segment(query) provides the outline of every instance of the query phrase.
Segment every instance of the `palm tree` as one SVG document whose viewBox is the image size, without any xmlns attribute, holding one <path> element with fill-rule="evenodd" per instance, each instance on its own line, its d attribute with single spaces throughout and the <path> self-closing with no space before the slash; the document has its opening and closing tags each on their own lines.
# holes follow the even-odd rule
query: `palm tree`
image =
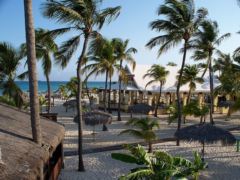
<svg viewBox="0 0 240 180">
<path fill-rule="evenodd" d="M 120 7 L 108 8 L 103 9 L 99 9 L 102 1 L 90 0 L 73 1 L 71 0 L 51 0 L 43 4 L 44 16 L 55 20 L 60 23 L 67 25 L 67 27 L 54 30 L 51 33 L 52 36 L 60 35 L 73 30 L 78 34 L 64 42 L 59 49 L 58 57 L 58 61 L 63 68 L 67 65 L 73 54 L 77 49 L 80 42 L 80 37 L 83 37 L 83 44 L 82 48 L 81 53 L 77 61 L 77 76 L 78 82 L 77 97 L 77 119 L 79 120 L 78 127 L 79 134 L 78 147 L 79 158 L 78 171 L 84 171 L 84 168 L 82 156 L 82 115 L 81 98 L 82 86 L 81 66 L 84 59 L 88 44 L 89 40 L 99 35 L 95 29 L 100 30 L 106 21 L 110 22 L 118 16 L 120 12 Z"/>
<path fill-rule="evenodd" d="M 88 77 L 89 76 L 93 74 L 97 75 L 106 73 L 104 97 L 104 111 L 108 110 L 107 109 L 107 99 L 106 94 L 107 90 L 108 80 L 109 78 L 109 87 L 108 92 L 109 90 L 108 105 L 108 109 L 110 112 L 110 101 L 111 83 L 111 79 L 113 75 L 114 71 L 117 67 L 116 63 L 115 46 L 114 42 L 113 40 L 109 40 L 105 38 L 100 39 L 100 38 L 95 41 L 91 42 L 88 54 L 89 54 L 89 62 L 94 62 L 87 65 L 83 68 L 83 71 L 89 71 Z"/>
<path fill-rule="evenodd" d="M 16 83 L 15 81 L 16 79 L 20 79 L 25 73 L 18 75 L 16 74 L 17 70 L 20 65 L 22 59 L 21 54 L 19 50 L 14 48 L 13 46 L 8 43 L 4 42 L 0 42 L 0 89 L 4 90 L 3 91 L 3 95 L 10 101 L 13 101 L 15 106 L 21 108 L 24 102 L 23 97 L 23 93 Z"/>
<path fill-rule="evenodd" d="M 50 112 L 51 104 L 51 90 L 49 77 L 51 70 L 52 66 L 52 62 L 51 57 L 56 53 L 58 49 L 57 45 L 54 41 L 54 40 L 48 33 L 49 31 L 44 29 L 40 29 L 42 28 L 36 30 L 36 53 L 37 59 L 42 61 L 42 66 L 47 83 L 48 95 L 48 109 L 47 107 L 48 113 Z"/>
<path fill-rule="evenodd" d="M 194 91 L 196 88 L 196 83 L 203 83 L 204 81 L 204 79 L 203 78 L 198 76 L 200 71 L 198 67 L 196 66 L 198 65 L 186 65 L 183 70 L 182 80 L 181 85 L 183 85 L 189 83 L 189 90 L 187 99 L 187 103 L 189 103 L 191 99 L 191 95 L 192 91 Z"/>
<path fill-rule="evenodd" d="M 186 65 L 183 70 L 182 80 L 181 85 L 183 85 L 189 83 L 189 90 L 187 100 L 187 104 L 189 104 L 190 103 L 192 91 L 194 91 L 196 88 L 196 83 L 203 83 L 204 81 L 202 77 L 198 77 L 198 75 L 200 71 L 197 65 Z M 186 121 L 186 116 L 184 114 L 184 125 Z"/>
<path fill-rule="evenodd" d="M 29 83 L 30 101 L 31 121 L 32 133 L 34 142 L 38 143 L 40 146 L 42 143 L 42 139 L 40 123 L 39 107 L 38 90 L 37 76 L 36 67 L 36 61 L 35 40 L 35 34 L 33 25 L 32 8 L 32 1 L 30 0 L 24 0 L 25 23 L 26 34 L 27 54 L 27 58 L 29 77 Z"/>
<path fill-rule="evenodd" d="M 173 67 L 177 66 L 177 64 L 173 62 L 169 62 L 168 61 L 167 66 L 172 66 Z"/>
<path fill-rule="evenodd" d="M 157 113 L 160 102 L 162 90 L 162 86 L 165 84 L 167 75 L 169 74 L 169 71 L 165 70 L 165 67 L 155 64 L 151 66 L 151 67 L 143 77 L 144 78 L 148 77 L 152 79 L 146 84 L 146 87 L 153 83 L 158 82 L 160 86 L 159 90 L 159 94 L 157 102 L 155 107 L 155 111 L 154 116 L 157 117 Z"/>
<path fill-rule="evenodd" d="M 37 60 L 41 60 L 42 64 L 43 71 L 46 78 L 47 83 L 48 99 L 48 105 L 47 109 L 48 113 L 50 112 L 51 104 L 51 93 L 50 80 L 49 78 L 52 66 L 52 61 L 51 59 L 55 52 L 56 53 L 58 49 L 56 42 L 55 44 L 53 37 L 49 35 L 49 30 L 39 28 L 35 30 L 36 50 L 36 56 Z M 22 52 L 24 55 L 27 55 L 26 48 L 26 44 L 22 44 L 21 46 Z"/>
<path fill-rule="evenodd" d="M 118 121 L 121 121 L 121 89 L 122 81 L 124 73 L 121 71 L 123 71 L 123 67 L 122 65 L 124 61 L 131 64 L 133 69 L 135 69 L 135 65 L 136 63 L 133 57 L 132 56 L 133 53 L 137 53 L 137 49 L 136 49 L 132 47 L 128 48 L 129 41 L 128 39 L 124 41 L 122 39 L 116 38 L 112 40 L 116 43 L 115 52 L 117 57 L 116 58 L 118 61 L 119 59 L 119 85 L 118 108 Z"/>
<path fill-rule="evenodd" d="M 206 60 L 207 62 L 207 67 L 209 71 L 210 91 L 210 121 L 213 125 L 214 124 L 213 115 L 214 107 L 213 100 L 214 96 L 213 91 L 214 91 L 213 78 L 212 57 L 212 56 L 216 50 L 217 46 L 219 46 L 223 40 L 230 36 L 230 33 L 227 33 L 219 37 L 219 33 L 218 26 L 217 22 L 208 20 L 205 21 L 201 23 L 201 28 L 197 33 L 196 37 L 191 46 L 195 49 L 195 51 L 193 57 L 196 60 Z"/>
<path fill-rule="evenodd" d="M 144 139 L 148 144 L 148 152 L 152 153 L 152 141 L 156 139 L 156 135 L 154 131 L 155 128 L 159 128 L 159 125 L 157 121 L 156 120 L 152 120 L 147 118 L 137 119 L 139 118 L 135 118 L 131 119 L 125 124 L 128 125 L 135 127 L 137 129 L 128 129 L 121 132 L 120 135 L 126 133 L 130 134 L 136 137 Z"/>
<path fill-rule="evenodd" d="M 152 49 L 152 48 L 160 44 L 160 48 L 158 52 L 159 57 L 163 52 L 168 50 L 172 47 L 174 47 L 182 42 L 184 43 L 183 50 L 183 56 L 182 63 L 179 75 L 176 93 L 177 95 L 177 108 L 179 112 L 178 115 L 178 125 L 177 129 L 179 130 L 181 127 L 181 108 L 182 110 L 180 99 L 180 93 L 179 93 L 183 70 L 185 63 L 187 51 L 191 38 L 195 33 L 200 23 L 205 17 L 207 13 L 206 9 L 202 8 L 195 11 L 195 5 L 193 0 L 165 0 L 165 3 L 159 7 L 158 11 L 158 15 L 166 16 L 162 19 L 158 19 L 150 23 L 151 30 L 155 30 L 158 32 L 165 32 L 165 34 L 152 38 L 147 44 L 146 46 Z"/>
</svg>

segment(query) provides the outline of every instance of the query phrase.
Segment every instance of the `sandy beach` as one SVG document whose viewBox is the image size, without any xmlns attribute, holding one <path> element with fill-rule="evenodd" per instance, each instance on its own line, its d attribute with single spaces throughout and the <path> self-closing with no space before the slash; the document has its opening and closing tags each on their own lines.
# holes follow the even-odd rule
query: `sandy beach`
<svg viewBox="0 0 240 180">
<path fill-rule="evenodd" d="M 59 179 L 63 180 L 68 179 L 99 180 L 107 180 L 116 179 L 130 170 L 134 166 L 111 159 L 111 152 L 126 152 L 126 150 L 111 151 L 107 151 L 95 153 L 90 153 L 92 149 L 96 149 L 101 148 L 129 143 L 141 142 L 143 140 L 127 135 L 123 135 L 119 136 L 119 133 L 124 129 L 129 128 L 125 124 L 130 114 L 122 113 L 123 121 L 116 121 L 116 113 L 113 113 L 114 118 L 112 124 L 108 125 L 109 131 L 102 131 L 102 126 L 96 126 L 95 131 L 96 131 L 95 140 L 92 135 L 93 129 L 94 128 L 84 125 L 83 130 L 83 143 L 84 155 L 83 155 L 86 172 L 78 172 L 77 169 L 78 156 L 76 156 L 77 148 L 77 124 L 73 122 L 74 110 L 71 109 L 66 113 L 61 101 L 56 101 L 56 105 L 51 111 L 59 113 L 58 121 L 64 125 L 66 129 L 64 144 L 64 149 L 65 153 L 73 153 L 73 155 L 69 155 L 65 157 L 65 167 L 61 172 Z M 206 145 L 206 162 L 208 162 L 209 166 L 206 170 L 201 173 L 200 179 L 228 179 L 235 180 L 239 179 L 239 171 L 240 153 L 236 151 L 236 146 L 222 146 L 220 142 L 213 144 Z M 179 155 L 187 158 L 192 159 L 194 150 L 200 152 L 202 146 L 197 142 L 187 142 L 181 141 L 180 146 L 176 146 L 176 142 L 168 142 L 156 144 L 154 145 L 154 149 L 168 152 L 174 155 Z M 157 135 L 160 139 L 168 138 L 172 138 L 176 129 L 176 123 L 168 124 L 166 115 L 159 116 L 158 120 L 160 124 L 160 129 L 156 131 Z M 239 126 L 238 114 L 233 115 L 231 121 L 225 121 L 225 116 L 220 114 L 215 114 L 215 121 L 217 126 L 227 129 Z M 188 118 L 186 126 L 197 122 L 200 120 L 193 117 Z M 233 135 L 239 136 L 239 130 L 232 131 Z M 133 115 L 137 117 L 144 115 Z"/>
</svg>

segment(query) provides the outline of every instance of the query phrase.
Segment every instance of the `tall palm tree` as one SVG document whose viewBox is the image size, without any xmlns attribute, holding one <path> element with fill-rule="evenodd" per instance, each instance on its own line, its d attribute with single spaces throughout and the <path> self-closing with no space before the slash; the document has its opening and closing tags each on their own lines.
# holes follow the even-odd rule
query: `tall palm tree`
<svg viewBox="0 0 240 180">
<path fill-rule="evenodd" d="M 210 91 L 210 121 L 213 125 L 214 123 L 213 116 L 214 106 L 213 101 L 214 95 L 213 93 L 214 89 L 213 78 L 212 57 L 217 48 L 221 43 L 222 41 L 230 36 L 230 33 L 227 33 L 219 37 L 219 31 L 217 22 L 209 20 L 207 20 L 201 23 L 201 27 L 197 33 L 196 37 L 191 46 L 195 49 L 195 51 L 193 57 L 196 60 L 206 60 L 207 62 L 207 67 L 209 71 Z"/>
<path fill-rule="evenodd" d="M 9 101 L 13 101 L 15 106 L 21 108 L 23 104 L 24 103 L 22 93 L 23 95 L 23 93 L 16 83 L 15 80 L 21 78 L 25 73 L 18 75 L 16 74 L 17 70 L 20 65 L 22 59 L 21 54 L 19 50 L 14 48 L 13 46 L 8 43 L 4 42 L 0 42 L 0 87 L 3 91 L 3 95 L 6 96 Z"/>
<path fill-rule="evenodd" d="M 152 49 L 152 48 L 160 44 L 160 48 L 158 52 L 159 57 L 163 52 L 168 50 L 172 47 L 174 47 L 182 42 L 183 42 L 183 56 L 182 63 L 178 80 L 177 88 L 176 93 L 177 97 L 178 119 L 178 125 L 177 129 L 179 130 L 181 127 L 181 120 L 182 112 L 181 114 L 182 109 L 180 99 L 180 94 L 179 92 L 180 88 L 180 84 L 182 80 L 182 74 L 185 63 L 188 46 L 192 36 L 194 35 L 200 23 L 205 17 L 207 13 L 206 9 L 202 8 L 195 11 L 195 5 L 193 0 L 165 0 L 165 3 L 158 8 L 158 15 L 166 16 L 162 19 L 158 19 L 150 23 L 150 28 L 159 32 L 164 32 L 164 34 L 153 38 L 148 42 L 146 46 Z M 178 143 L 179 145 L 179 140 Z"/>
<path fill-rule="evenodd" d="M 187 99 L 187 103 L 189 103 L 191 98 L 192 90 L 193 92 L 196 88 L 196 83 L 202 83 L 204 82 L 203 78 L 198 76 L 200 71 L 200 70 L 197 65 L 186 65 L 183 70 L 182 80 L 181 85 L 183 85 L 189 83 L 189 90 Z"/>
<path fill-rule="evenodd" d="M 116 38 L 112 40 L 116 43 L 115 52 L 117 57 L 116 58 L 118 61 L 119 59 L 119 85 L 118 108 L 118 121 L 121 121 L 121 90 L 122 80 L 124 73 L 122 72 L 123 70 L 123 65 L 122 65 L 124 61 L 131 64 L 133 69 L 135 69 L 135 65 L 136 63 L 132 55 L 133 54 L 137 53 L 137 49 L 136 49 L 132 47 L 128 48 L 129 41 L 128 39 L 124 41 L 122 39 Z"/>
<path fill-rule="evenodd" d="M 52 67 L 52 56 L 57 52 L 58 48 L 57 44 L 54 41 L 53 37 L 49 35 L 49 30 L 40 28 L 39 28 L 35 30 L 36 52 L 36 58 L 42 62 L 42 66 L 45 77 L 46 77 L 48 93 L 48 106 L 47 110 L 49 114 L 50 111 L 51 105 L 51 93 L 50 80 L 49 78 Z M 22 52 L 24 55 L 27 55 L 26 48 L 26 44 L 22 44 L 21 46 Z"/>
<path fill-rule="evenodd" d="M 106 75 L 105 83 L 104 100 L 104 111 L 108 110 L 107 109 L 107 99 L 106 94 L 107 90 L 108 80 L 109 78 L 109 87 L 108 92 L 109 90 L 108 103 L 108 109 L 110 112 L 110 101 L 111 83 L 111 79 L 116 68 L 117 68 L 115 50 L 115 44 L 113 40 L 109 40 L 105 38 L 100 39 L 100 38 L 96 40 L 91 42 L 88 54 L 89 54 L 89 61 L 90 61 L 94 62 L 87 65 L 83 68 L 83 71 L 89 71 L 88 77 L 89 76 L 93 74 L 97 75 L 105 73 Z"/>
<path fill-rule="evenodd" d="M 41 145 L 42 141 L 41 129 L 40 124 L 39 105 L 38 92 L 37 73 L 36 68 L 36 61 L 35 40 L 35 35 L 33 23 L 32 8 L 32 1 L 30 0 L 24 0 L 25 23 L 26 36 L 27 52 L 27 58 L 29 77 L 29 83 L 30 101 L 31 121 L 32 133 L 34 142 L 39 143 L 37 144 Z"/>
<path fill-rule="evenodd" d="M 151 66 L 151 67 L 143 77 L 144 78 L 148 77 L 152 79 L 146 84 L 146 87 L 153 83 L 158 82 L 160 86 L 159 90 L 159 94 L 155 108 L 155 111 L 154 116 L 157 117 L 157 112 L 160 102 L 162 91 L 162 86 L 165 84 L 167 75 L 169 74 L 169 71 L 166 70 L 165 67 L 155 64 Z"/>
<path fill-rule="evenodd" d="M 36 30 L 36 53 L 37 59 L 42 61 L 42 66 L 44 74 L 46 78 L 47 83 L 48 95 L 48 110 L 47 108 L 48 113 L 50 112 L 51 104 L 51 89 L 49 76 L 52 68 L 52 56 L 57 52 L 58 48 L 56 43 L 55 43 L 53 38 L 47 33 L 50 31 L 43 29 L 40 28 Z"/>
<path fill-rule="evenodd" d="M 77 49 L 80 42 L 80 37 L 84 38 L 81 53 L 77 61 L 77 75 L 78 83 L 77 104 L 77 118 L 79 122 L 78 125 L 79 136 L 78 145 L 79 160 L 78 169 L 80 171 L 84 171 L 84 168 L 82 154 L 82 111 L 81 102 L 82 82 L 81 70 L 82 62 L 84 59 L 88 44 L 89 40 L 98 35 L 97 30 L 101 29 L 105 22 L 110 22 L 118 16 L 120 12 L 120 7 L 100 9 L 101 1 L 93 0 L 83 0 L 79 1 L 65 0 L 51 0 L 43 4 L 43 14 L 47 17 L 55 20 L 60 23 L 67 25 L 67 27 L 54 30 L 51 33 L 52 36 L 60 35 L 64 33 L 68 32 L 72 30 L 78 33 L 73 37 L 63 43 L 62 44 L 59 51 L 58 60 L 62 67 L 64 67 L 67 65 L 73 54 Z"/>
</svg>

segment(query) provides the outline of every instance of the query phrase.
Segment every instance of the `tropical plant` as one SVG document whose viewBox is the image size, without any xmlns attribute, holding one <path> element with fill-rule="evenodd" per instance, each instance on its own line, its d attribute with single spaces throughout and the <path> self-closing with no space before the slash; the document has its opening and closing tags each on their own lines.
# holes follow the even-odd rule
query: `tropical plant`
<svg viewBox="0 0 240 180">
<path fill-rule="evenodd" d="M 234 97 L 239 97 L 240 95 L 239 93 L 240 89 L 240 77 L 239 79 L 240 71 L 239 58 L 236 56 L 231 57 L 231 55 L 229 54 L 225 54 L 219 51 L 218 53 L 218 57 L 215 61 L 214 70 L 219 72 L 218 80 L 220 81 L 220 85 L 215 88 L 214 92 L 215 96 L 220 94 L 224 96 L 229 96 L 230 104 L 227 105 L 228 109 L 227 118 L 230 118 L 232 112 L 237 111 L 235 110 L 239 108 L 238 107 L 236 100 L 234 103 Z"/>
<path fill-rule="evenodd" d="M 135 129 L 128 129 L 121 132 L 120 134 L 124 134 L 127 133 L 137 137 L 140 138 L 144 139 L 148 144 L 148 152 L 152 152 L 152 141 L 156 139 L 157 138 L 155 133 L 154 130 L 159 128 L 159 125 L 157 121 L 152 119 L 146 118 L 142 118 L 140 119 L 136 118 L 132 118 L 125 124 L 128 125 L 135 127 Z"/>
<path fill-rule="evenodd" d="M 131 154 L 115 153 L 111 154 L 112 158 L 123 162 L 137 165 L 137 167 L 132 169 L 130 173 L 126 175 L 120 177 L 119 179 L 124 180 L 137 180 L 141 179 L 150 180 L 169 180 L 173 178 L 181 179 L 191 177 L 196 180 L 198 179 L 200 172 L 206 168 L 207 164 L 202 161 L 200 155 L 196 152 L 194 152 L 194 159 L 192 162 L 189 160 L 182 157 L 177 156 L 173 156 L 167 153 L 168 152 L 157 151 L 152 154 L 147 153 L 142 146 L 139 145 L 136 147 L 129 146 L 128 148 Z"/>
<path fill-rule="evenodd" d="M 167 66 L 172 66 L 173 67 L 177 66 L 177 64 L 173 62 L 169 62 L 168 61 Z"/>
<path fill-rule="evenodd" d="M 119 85 L 118 108 L 118 121 L 121 121 L 121 91 L 122 81 L 124 78 L 123 62 L 126 61 L 126 62 L 131 64 L 134 71 L 135 67 L 136 62 L 132 56 L 132 54 L 133 54 L 137 53 L 137 49 L 136 49 L 132 47 L 128 48 L 129 41 L 128 39 L 124 41 L 122 39 L 116 38 L 114 40 L 113 38 L 113 43 L 115 43 L 115 49 L 116 59 L 119 60 Z"/>
<path fill-rule="evenodd" d="M 47 103 L 47 102 L 46 98 L 42 95 L 40 95 L 39 98 L 40 111 L 42 114 L 43 110 L 43 105 L 46 105 Z"/>
<path fill-rule="evenodd" d="M 81 72 L 82 61 L 84 60 L 85 54 L 89 40 L 93 38 L 97 38 L 99 34 L 95 29 L 99 30 L 102 28 L 106 21 L 109 23 L 119 15 L 120 11 L 120 7 L 100 9 L 101 1 L 93 0 L 83 0 L 79 1 L 65 0 L 52 0 L 44 3 L 43 6 L 43 12 L 44 16 L 55 20 L 60 23 L 67 25 L 67 27 L 62 28 L 51 31 L 50 35 L 54 36 L 61 35 L 72 30 L 78 33 L 73 37 L 66 41 L 60 46 L 58 54 L 57 59 L 59 63 L 62 67 L 66 67 L 71 58 L 73 54 L 77 49 L 80 42 L 80 37 L 83 37 L 83 44 L 82 48 L 81 53 L 77 61 L 77 77 L 78 81 L 77 94 L 77 117 L 79 121 L 78 126 L 79 135 L 79 139 L 78 143 L 79 145 L 78 150 L 79 158 L 78 171 L 84 171 L 84 168 L 82 154 L 82 117 L 81 98 L 81 94 L 82 90 L 81 83 L 82 79 Z"/>
<path fill-rule="evenodd" d="M 146 85 L 146 87 L 152 84 L 153 83 L 157 83 L 155 82 L 159 83 L 159 94 L 155 108 L 155 111 L 154 116 L 157 117 L 157 113 L 159 105 L 160 105 L 160 101 L 162 93 L 162 86 L 165 84 L 166 80 L 167 75 L 168 77 L 169 71 L 166 70 L 165 67 L 164 67 L 160 65 L 155 64 L 151 66 L 151 67 L 143 77 L 144 78 L 149 77 L 151 79 Z"/>
<path fill-rule="evenodd" d="M 179 130 L 181 127 L 181 115 L 182 117 L 181 109 L 180 94 L 179 92 L 182 79 L 182 75 L 185 64 L 187 50 L 189 46 L 189 42 L 197 30 L 200 24 L 207 14 L 206 9 L 202 8 L 195 10 L 195 5 L 193 0 L 165 0 L 165 3 L 159 7 L 158 11 L 158 15 L 166 16 L 164 18 L 155 20 L 156 21 L 151 22 L 150 26 L 152 30 L 156 30 L 158 32 L 162 32 L 166 33 L 153 38 L 147 43 L 147 47 L 152 48 L 160 44 L 160 47 L 158 53 L 159 56 L 164 52 L 168 50 L 172 47 L 174 47 L 179 44 L 183 41 L 184 42 L 183 51 L 183 56 L 182 63 L 179 75 L 176 94 L 177 94 L 177 108 L 179 112 L 178 115 L 178 125 L 177 129 Z M 179 140 L 178 143 L 179 145 Z"/>
<path fill-rule="evenodd" d="M 206 69 L 203 74 L 205 74 L 205 73 L 208 68 L 209 72 L 210 90 L 210 121 L 213 125 L 214 123 L 213 116 L 214 106 L 213 102 L 214 94 L 213 73 L 212 61 L 212 57 L 217 48 L 221 43 L 222 41 L 230 36 L 230 33 L 227 33 L 219 37 L 219 33 L 218 26 L 217 22 L 208 20 L 205 21 L 201 23 L 201 27 L 197 33 L 196 37 L 191 46 L 195 49 L 195 51 L 193 57 L 196 60 L 207 60 L 206 65 L 207 63 Z"/>
<path fill-rule="evenodd" d="M 91 42 L 88 54 L 89 54 L 89 62 L 94 62 L 85 66 L 84 71 L 90 71 L 88 75 L 89 77 L 93 74 L 97 75 L 105 73 L 106 75 L 105 83 L 104 100 L 104 111 L 108 110 L 107 109 L 107 96 L 106 98 L 108 81 L 109 78 L 109 87 L 108 92 L 109 90 L 108 103 L 108 109 L 110 113 L 110 105 L 111 85 L 111 81 L 113 74 L 116 69 L 119 69 L 117 63 L 117 61 L 115 53 L 115 44 L 113 40 L 107 40 L 106 38 L 102 38 Z"/>
<path fill-rule="evenodd" d="M 196 88 L 196 83 L 203 83 L 204 81 L 204 79 L 203 78 L 198 76 L 200 71 L 198 67 L 196 66 L 198 65 L 186 65 L 183 70 L 181 85 L 183 85 L 189 83 L 189 90 L 187 99 L 187 103 L 189 103 L 191 99 L 192 90 L 193 92 Z"/>
<path fill-rule="evenodd" d="M 58 90 L 59 90 L 60 93 L 62 98 L 63 99 L 67 101 L 69 97 L 68 95 L 68 91 L 66 83 L 65 85 L 60 85 Z"/>
<path fill-rule="evenodd" d="M 35 30 L 35 34 L 36 52 L 36 56 L 37 60 L 40 60 L 42 64 L 42 68 L 45 76 L 46 77 L 48 97 L 48 103 L 47 110 L 49 114 L 51 107 L 51 92 L 50 81 L 49 77 L 51 72 L 52 66 L 52 59 L 53 55 L 57 52 L 58 48 L 56 43 L 54 42 L 54 38 L 53 37 L 49 35 L 49 30 L 40 28 L 39 28 Z M 21 53 L 25 56 L 27 56 L 26 43 L 25 43 L 21 45 Z"/>
<path fill-rule="evenodd" d="M 19 50 L 14 48 L 11 44 L 4 42 L 0 42 L 0 88 L 2 91 L 2 93 L 6 98 L 9 101 L 13 102 L 14 106 L 16 106 L 20 108 L 23 106 L 24 101 L 23 97 L 23 93 L 22 91 L 16 83 L 15 80 L 16 80 L 22 77 L 25 73 L 18 75 L 17 74 L 17 70 L 21 63 L 21 58 L 22 60 L 21 54 Z"/>
<path fill-rule="evenodd" d="M 203 105 L 200 107 L 198 102 L 195 100 L 194 100 L 190 102 L 185 106 L 183 107 L 184 123 L 185 123 L 186 116 L 190 115 L 191 116 L 200 117 L 200 123 L 203 123 L 203 119 L 205 123 L 206 114 L 207 115 L 209 111 L 209 107 L 205 105 Z"/>
</svg>

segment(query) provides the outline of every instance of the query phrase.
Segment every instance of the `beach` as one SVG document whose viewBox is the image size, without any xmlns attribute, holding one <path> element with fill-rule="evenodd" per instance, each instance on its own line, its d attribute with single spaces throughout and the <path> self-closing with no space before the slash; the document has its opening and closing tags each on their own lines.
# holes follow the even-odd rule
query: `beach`
<svg viewBox="0 0 240 180">
<path fill-rule="evenodd" d="M 92 136 L 93 128 L 88 126 L 83 125 L 83 147 L 84 155 L 83 155 L 86 172 L 78 172 L 77 170 L 78 156 L 76 155 L 77 151 L 77 124 L 73 121 L 74 111 L 70 109 L 66 114 L 64 109 L 61 105 L 61 101 L 58 101 L 57 105 L 51 111 L 59 113 L 58 121 L 64 125 L 66 130 L 64 142 L 65 161 L 65 165 L 60 174 L 60 179 L 80 179 L 89 180 L 87 179 L 100 180 L 117 179 L 122 175 L 127 173 L 131 168 L 135 166 L 117 161 L 111 158 L 111 153 L 116 152 L 128 152 L 124 149 L 116 150 L 105 150 L 110 147 L 116 148 L 119 145 L 138 142 L 142 142 L 142 140 L 129 135 L 123 135 L 119 136 L 119 133 L 123 130 L 128 128 L 125 124 L 131 115 L 123 112 L 122 117 L 123 121 L 120 122 L 116 120 L 116 112 L 113 113 L 113 120 L 112 124 L 108 125 L 109 131 L 102 131 L 102 126 L 95 126 L 96 133 L 95 138 Z M 236 151 L 236 145 L 224 146 L 220 143 L 215 143 L 206 145 L 206 153 L 205 157 L 208 167 L 206 170 L 201 172 L 200 179 L 229 179 L 237 180 L 239 176 L 239 171 L 240 153 Z M 194 151 L 201 152 L 202 145 L 196 142 L 181 141 L 180 146 L 176 146 L 176 141 L 171 141 L 167 142 L 154 144 L 154 150 L 158 150 L 165 151 L 173 155 L 177 155 L 192 159 Z M 176 130 L 177 124 L 172 122 L 169 126 L 166 115 L 160 115 L 158 119 L 160 125 L 160 129 L 156 131 L 157 135 L 160 139 L 173 138 Z M 240 114 L 234 114 L 231 121 L 224 121 L 225 116 L 220 114 L 215 114 L 215 121 L 218 126 L 226 129 L 230 129 L 239 125 L 238 118 Z M 200 120 L 193 117 L 188 117 L 185 126 L 196 123 Z M 231 131 L 234 135 L 239 136 L 239 130 Z M 144 117 L 144 115 L 135 114 L 134 117 Z"/>
</svg>

